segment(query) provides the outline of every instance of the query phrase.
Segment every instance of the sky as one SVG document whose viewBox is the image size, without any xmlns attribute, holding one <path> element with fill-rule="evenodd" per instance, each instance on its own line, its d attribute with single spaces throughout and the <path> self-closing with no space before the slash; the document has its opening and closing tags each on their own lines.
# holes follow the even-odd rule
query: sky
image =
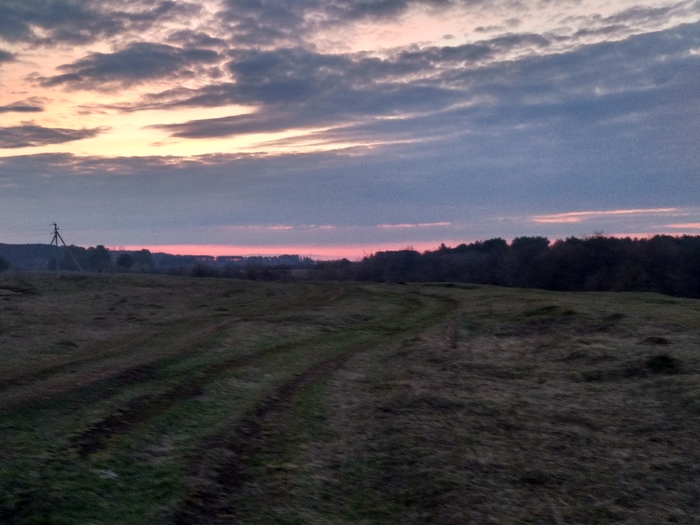
<svg viewBox="0 0 700 525">
<path fill-rule="evenodd" d="M 68 244 L 149 249 L 174 253 L 233 255 L 294 253 L 318 258 L 358 258 L 383 249 L 430 249 L 497 237 L 540 235 L 553 239 L 602 233 L 610 235 L 700 234 L 700 1 L 582 0 L 18 0 L 0 0 L 0 243 L 49 243 L 54 221 Z"/>
</svg>

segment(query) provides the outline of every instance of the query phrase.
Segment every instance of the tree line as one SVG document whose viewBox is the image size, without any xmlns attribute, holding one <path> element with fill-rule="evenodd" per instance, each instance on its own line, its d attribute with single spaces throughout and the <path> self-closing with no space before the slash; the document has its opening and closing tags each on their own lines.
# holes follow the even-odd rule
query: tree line
<svg viewBox="0 0 700 525">
<path fill-rule="evenodd" d="M 543 236 L 519 237 L 510 242 L 497 238 L 449 247 L 442 245 L 436 250 L 421 253 L 410 248 L 397 251 L 381 251 L 355 262 L 345 259 L 333 261 L 316 261 L 294 255 L 274 257 L 218 257 L 153 254 L 147 250 L 128 252 L 113 252 L 103 246 L 87 248 L 78 247 L 62 248 L 58 257 L 59 270 L 77 270 L 74 259 L 78 261 L 84 270 L 104 271 L 156 272 L 199 277 L 222 277 L 261 280 L 286 280 L 303 279 L 387 282 L 458 282 L 564 291 L 646 291 L 700 299 L 700 236 L 678 236 L 660 235 L 642 239 L 620 238 L 595 235 L 582 238 L 571 237 L 553 242 Z M 57 261 L 55 248 L 47 245 L 0 245 L 0 269 L 53 270 Z"/>
<path fill-rule="evenodd" d="M 510 243 L 498 238 L 461 245 L 451 248 L 441 245 L 438 250 L 421 253 L 411 249 L 396 251 L 378 252 L 355 263 L 346 260 L 318 263 L 320 277 L 328 279 L 346 279 L 382 282 L 460 282 L 517 287 L 537 288 L 556 291 L 648 291 L 677 296 L 700 298 L 700 237 L 659 235 L 642 239 L 620 238 L 596 235 L 583 238 L 571 237 L 553 242 L 544 237 L 517 237 Z"/>
<path fill-rule="evenodd" d="M 0 244 L 0 272 L 9 269 L 19 271 L 55 271 L 57 266 L 60 271 L 79 271 L 150 273 L 161 273 L 199 277 L 228 277 L 248 279 L 277 279 L 282 271 L 303 268 L 311 268 L 316 263 L 309 258 L 296 255 L 264 256 L 233 256 L 179 255 L 163 253 L 152 253 L 148 249 L 134 250 L 112 250 L 102 245 L 87 248 L 73 245 L 57 247 L 46 244 Z"/>
</svg>

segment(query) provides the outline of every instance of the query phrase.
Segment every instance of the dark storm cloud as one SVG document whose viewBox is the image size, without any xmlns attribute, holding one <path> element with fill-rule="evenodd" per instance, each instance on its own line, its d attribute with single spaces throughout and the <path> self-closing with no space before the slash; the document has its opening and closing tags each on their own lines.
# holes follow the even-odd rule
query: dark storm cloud
<svg viewBox="0 0 700 525">
<path fill-rule="evenodd" d="M 32 147 L 63 143 L 91 138 L 96 136 L 105 131 L 105 128 L 81 129 L 50 128 L 34 125 L 25 125 L 6 127 L 0 127 L 0 149 Z"/>
<path fill-rule="evenodd" d="M 193 76 L 198 68 L 216 63 L 219 59 L 219 54 L 213 50 L 198 48 L 186 49 L 162 44 L 146 43 L 133 43 L 121 50 L 111 53 L 93 53 L 70 64 L 61 65 L 57 69 L 66 73 L 44 79 L 41 84 L 45 87 L 65 85 L 75 88 L 93 89 L 111 85 L 126 86 L 147 80 Z"/>
<path fill-rule="evenodd" d="M 0 4 L 0 38 L 10 42 L 27 42 L 37 44 L 51 44 L 61 42 L 74 44 L 89 43 L 103 37 L 108 37 L 130 31 L 144 31 L 156 23 L 184 16 L 191 16 L 200 10 L 195 4 L 171 1 L 145 0 L 130 1 L 122 0 L 107 1 L 45 0 L 3 0 Z"/>
</svg>

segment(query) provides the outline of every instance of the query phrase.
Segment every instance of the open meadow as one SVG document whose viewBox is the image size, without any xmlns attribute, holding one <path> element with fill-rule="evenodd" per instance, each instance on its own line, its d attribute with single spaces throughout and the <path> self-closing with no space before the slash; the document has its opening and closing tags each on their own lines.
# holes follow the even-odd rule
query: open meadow
<svg viewBox="0 0 700 525">
<path fill-rule="evenodd" d="M 514 524 L 699 523 L 700 511 L 700 301 L 639 293 L 562 293 L 458 284 L 376 284 L 337 282 L 262 282 L 141 275 L 7 275 L 0 276 L 0 523 L 5 525 L 136 524 Z"/>
</svg>

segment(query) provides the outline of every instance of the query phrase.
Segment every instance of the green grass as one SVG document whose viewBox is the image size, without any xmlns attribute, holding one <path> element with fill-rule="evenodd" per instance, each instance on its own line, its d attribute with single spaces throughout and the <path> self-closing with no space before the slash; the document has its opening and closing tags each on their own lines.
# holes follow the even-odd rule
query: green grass
<svg viewBox="0 0 700 525">
<path fill-rule="evenodd" d="M 278 523 L 283 524 L 504 523 L 693 523 L 697 516 L 700 414 L 700 302 L 647 294 L 559 293 L 466 285 L 381 285 L 350 283 L 270 283 L 149 276 L 103 276 L 57 279 L 46 276 L 2 277 L 0 287 L 0 524 Z"/>
</svg>

